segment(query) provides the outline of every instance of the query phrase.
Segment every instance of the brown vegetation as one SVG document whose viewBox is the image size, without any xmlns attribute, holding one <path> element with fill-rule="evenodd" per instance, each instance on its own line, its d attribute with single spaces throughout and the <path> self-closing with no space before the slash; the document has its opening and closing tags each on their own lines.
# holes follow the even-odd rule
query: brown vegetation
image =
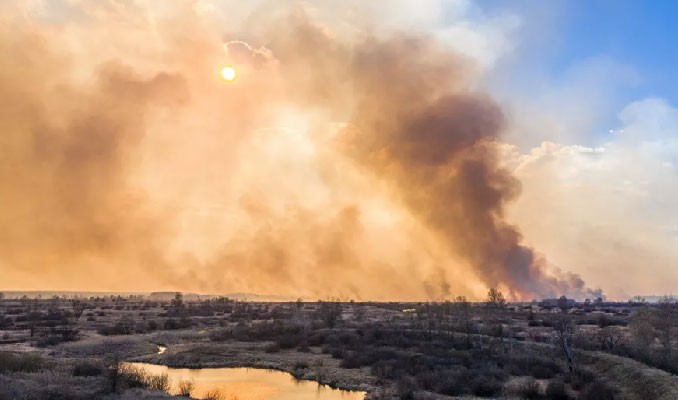
<svg viewBox="0 0 678 400">
<path fill-rule="evenodd" d="M 490 291 L 487 303 L 471 303 L 461 297 L 452 302 L 424 303 L 361 303 L 332 301 L 281 303 L 248 303 L 222 299 L 184 301 L 180 295 L 167 302 L 151 302 L 139 297 L 117 297 L 70 300 L 0 299 L 0 316 L 3 347 L 21 350 L 0 352 L 0 377 L 5 383 L 0 399 L 17 398 L 24 392 L 37 399 L 56 397 L 59 392 L 68 398 L 118 397 L 136 393 L 140 396 L 165 396 L 170 384 L 166 376 L 149 376 L 140 370 L 123 366 L 119 360 L 142 356 L 150 361 L 179 366 L 251 365 L 285 370 L 302 379 L 313 379 L 333 386 L 367 389 L 369 398 L 392 398 L 411 399 L 438 395 L 538 399 L 675 399 L 677 362 L 676 341 L 676 304 L 667 298 L 659 304 L 624 303 L 572 304 L 561 299 L 553 303 L 506 303 L 499 291 Z M 179 383 L 180 396 L 190 396 L 193 387 L 190 381 Z M 158 350 L 153 343 L 168 344 L 168 353 L 149 356 Z M 37 385 L 40 375 L 62 384 Z M 51 355 L 39 350 L 41 345 L 49 347 Z M 70 337 L 64 331 L 78 332 Z"/>
</svg>

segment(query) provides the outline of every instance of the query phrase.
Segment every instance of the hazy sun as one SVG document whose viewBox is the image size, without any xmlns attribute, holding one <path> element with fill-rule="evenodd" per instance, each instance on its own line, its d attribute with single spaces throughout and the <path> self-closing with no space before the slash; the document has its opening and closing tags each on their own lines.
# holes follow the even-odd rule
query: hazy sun
<svg viewBox="0 0 678 400">
<path fill-rule="evenodd" d="M 228 82 L 235 80 L 237 73 L 235 69 L 230 66 L 226 66 L 221 69 L 221 77 L 226 81 L 230 81 Z"/>
</svg>

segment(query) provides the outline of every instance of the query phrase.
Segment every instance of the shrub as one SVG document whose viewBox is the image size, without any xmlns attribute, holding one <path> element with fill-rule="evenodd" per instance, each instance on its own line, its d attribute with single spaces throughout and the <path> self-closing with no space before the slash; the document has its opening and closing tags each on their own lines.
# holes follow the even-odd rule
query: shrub
<svg viewBox="0 0 678 400">
<path fill-rule="evenodd" d="M 500 382 L 495 378 L 482 375 L 477 375 L 479 376 L 474 377 L 469 384 L 472 394 L 476 396 L 483 397 L 492 397 L 497 395 L 500 393 L 502 386 L 501 382 Z"/>
<path fill-rule="evenodd" d="M 532 377 L 539 379 L 548 379 L 553 378 L 556 372 L 552 369 L 543 365 L 536 365 L 531 369 L 530 373 Z"/>
<path fill-rule="evenodd" d="M 170 386 L 169 379 L 167 374 L 162 374 L 160 375 L 145 375 L 143 383 L 147 388 L 167 392 L 170 390 Z"/>
<path fill-rule="evenodd" d="M 35 354 L 29 353 L 20 353 L 0 352 L 0 373 L 13 372 L 36 372 L 42 370 L 47 365 L 43 358 Z"/>
<path fill-rule="evenodd" d="M 569 400 L 569 396 L 566 390 L 565 384 L 559 380 L 553 380 L 547 385 L 546 390 L 546 398 L 550 400 Z"/>
<path fill-rule="evenodd" d="M 281 349 L 290 349 L 296 347 L 300 344 L 302 340 L 302 336 L 297 334 L 285 334 L 279 337 L 278 337 L 276 341 Z"/>
<path fill-rule="evenodd" d="M 194 382 L 190 381 L 181 381 L 179 384 L 179 395 L 185 397 L 189 397 L 191 396 L 191 392 L 194 390 L 195 386 Z"/>
<path fill-rule="evenodd" d="M 151 375 L 141 368 L 117 363 L 111 367 L 109 377 L 112 390 L 115 391 L 119 388 L 145 388 L 167 392 L 170 390 L 170 382 L 167 374 L 157 375 Z"/>
<path fill-rule="evenodd" d="M 318 332 L 316 331 L 311 334 L 307 339 L 309 347 L 310 346 L 319 346 L 324 344 L 326 340 L 327 334 L 324 332 Z"/>
<path fill-rule="evenodd" d="M 404 400 L 414 400 L 414 393 L 417 389 L 416 383 L 411 377 L 405 376 L 398 380 L 396 388 L 399 399 Z"/>
<path fill-rule="evenodd" d="M 145 387 L 146 374 L 143 369 L 129 366 L 123 366 L 116 366 L 118 371 L 117 376 L 120 382 L 124 387 L 131 388 L 141 388 Z"/>
<path fill-rule="evenodd" d="M 577 372 L 569 376 L 568 377 L 570 385 L 571 383 L 572 388 L 576 390 L 580 390 L 590 383 L 594 382 L 596 377 L 595 374 L 588 370 L 583 368 L 577 370 Z"/>
<path fill-rule="evenodd" d="M 340 359 L 344 358 L 345 354 L 344 350 L 339 348 L 336 348 L 331 350 L 331 356 L 336 359 Z"/>
<path fill-rule="evenodd" d="M 213 389 L 215 390 L 208 391 L 203 399 L 204 400 L 225 400 L 225 396 L 217 389 Z"/>
<path fill-rule="evenodd" d="M 87 361 L 83 361 L 78 363 L 73 367 L 72 374 L 74 376 L 87 377 L 94 376 L 98 376 L 102 374 L 104 370 L 102 366 L 98 364 L 91 362 Z"/>
<path fill-rule="evenodd" d="M 299 361 L 295 363 L 294 368 L 296 370 L 301 369 L 305 369 L 309 368 L 309 364 L 305 361 Z"/>
<path fill-rule="evenodd" d="M 438 380 L 435 392 L 449 396 L 458 396 L 463 394 L 463 387 L 458 381 L 454 375 L 444 375 L 438 377 Z"/>
<path fill-rule="evenodd" d="M 614 395 L 616 394 L 614 390 L 604 383 L 600 381 L 596 381 L 586 387 L 582 394 L 580 398 L 582 400 L 614 400 L 616 396 Z"/>
<path fill-rule="evenodd" d="M 134 333 L 131 321 L 121 321 L 111 326 L 105 326 L 98 329 L 98 333 L 105 336 L 118 335 L 128 335 Z"/>
<path fill-rule="evenodd" d="M 538 357 L 516 357 L 506 361 L 507 365 L 507 369 L 512 375 L 519 376 L 528 375 L 538 379 L 550 379 L 562 371 L 559 365 L 553 361 L 546 358 Z"/>
<path fill-rule="evenodd" d="M 297 349 L 300 352 L 309 352 L 310 350 L 308 343 L 306 340 L 302 340 Z"/>
<path fill-rule="evenodd" d="M 265 352 L 268 353 L 276 353 L 280 351 L 280 347 L 278 343 L 270 343 L 272 344 L 268 344 L 265 348 Z"/>
<path fill-rule="evenodd" d="M 11 317 L 6 317 L 0 316 L 0 328 L 5 328 L 14 326 L 13 325 L 13 321 Z"/>
<path fill-rule="evenodd" d="M 210 340 L 216 342 L 221 341 L 225 341 L 231 339 L 233 336 L 231 330 L 223 328 L 221 329 L 210 330 Z"/>
<path fill-rule="evenodd" d="M 359 368 L 365 364 L 369 364 L 369 360 L 366 360 L 364 356 L 355 352 L 348 352 L 345 356 L 340 363 L 340 367 L 350 369 L 355 368 Z"/>
<path fill-rule="evenodd" d="M 519 394 L 522 399 L 532 400 L 541 399 L 540 387 L 539 383 L 533 378 L 529 378 L 519 387 Z"/>
</svg>

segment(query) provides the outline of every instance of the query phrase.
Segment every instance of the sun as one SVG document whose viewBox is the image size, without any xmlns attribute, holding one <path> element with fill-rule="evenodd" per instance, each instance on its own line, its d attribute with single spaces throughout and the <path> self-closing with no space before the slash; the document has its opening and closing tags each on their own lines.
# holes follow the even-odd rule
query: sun
<svg viewBox="0 0 678 400">
<path fill-rule="evenodd" d="M 235 80 L 237 76 L 237 73 L 235 69 L 231 66 L 226 66 L 221 69 L 220 73 L 222 78 L 226 81 L 230 82 Z"/>
</svg>

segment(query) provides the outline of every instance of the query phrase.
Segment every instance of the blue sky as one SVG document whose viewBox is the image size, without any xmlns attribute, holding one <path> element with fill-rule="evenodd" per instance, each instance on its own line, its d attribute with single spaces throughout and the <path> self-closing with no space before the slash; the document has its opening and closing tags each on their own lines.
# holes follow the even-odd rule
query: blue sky
<svg viewBox="0 0 678 400">
<path fill-rule="evenodd" d="M 486 0 L 473 3 L 486 16 L 509 14 L 517 15 L 521 21 L 520 27 L 510 35 L 514 48 L 502 58 L 490 79 L 490 85 L 499 99 L 529 104 L 533 108 L 542 108 L 539 112 L 557 114 L 563 121 L 562 128 L 582 143 L 593 145 L 608 140 L 609 130 L 619 126 L 619 112 L 629 103 L 648 98 L 662 98 L 670 104 L 678 104 L 678 86 L 674 75 L 678 65 L 678 1 L 586 0 L 554 0 L 548 1 L 526 0 L 511 1 Z M 527 143 L 529 147 L 542 140 L 557 140 L 561 138 L 545 135 Z M 523 115 L 528 111 L 521 109 Z"/>
<path fill-rule="evenodd" d="M 632 66 L 639 73 L 641 81 L 637 86 L 629 89 L 629 94 L 635 97 L 656 96 L 663 97 L 675 104 L 678 99 L 678 86 L 675 79 L 675 75 L 678 65 L 678 2 L 670 0 L 643 1 L 635 0 L 576 0 L 567 2 L 558 50 L 549 67 L 556 73 L 567 67 L 572 60 L 603 54 L 620 63 Z"/>
<path fill-rule="evenodd" d="M 484 0 L 476 4 L 487 13 L 506 11 L 514 11 L 523 16 L 527 29 L 533 28 L 540 33 L 538 38 L 527 38 L 527 46 L 541 47 L 547 45 L 548 49 L 540 48 L 542 55 L 547 57 L 543 66 L 555 75 L 562 72 L 575 60 L 596 56 L 605 55 L 620 63 L 633 66 L 642 76 L 644 82 L 635 89 L 637 93 L 658 95 L 674 102 L 678 99 L 678 85 L 675 81 L 674 74 L 678 66 L 678 1 L 668 0 L 553 0 L 549 1 L 529 0 L 508 1 L 504 0 Z"/>
</svg>

